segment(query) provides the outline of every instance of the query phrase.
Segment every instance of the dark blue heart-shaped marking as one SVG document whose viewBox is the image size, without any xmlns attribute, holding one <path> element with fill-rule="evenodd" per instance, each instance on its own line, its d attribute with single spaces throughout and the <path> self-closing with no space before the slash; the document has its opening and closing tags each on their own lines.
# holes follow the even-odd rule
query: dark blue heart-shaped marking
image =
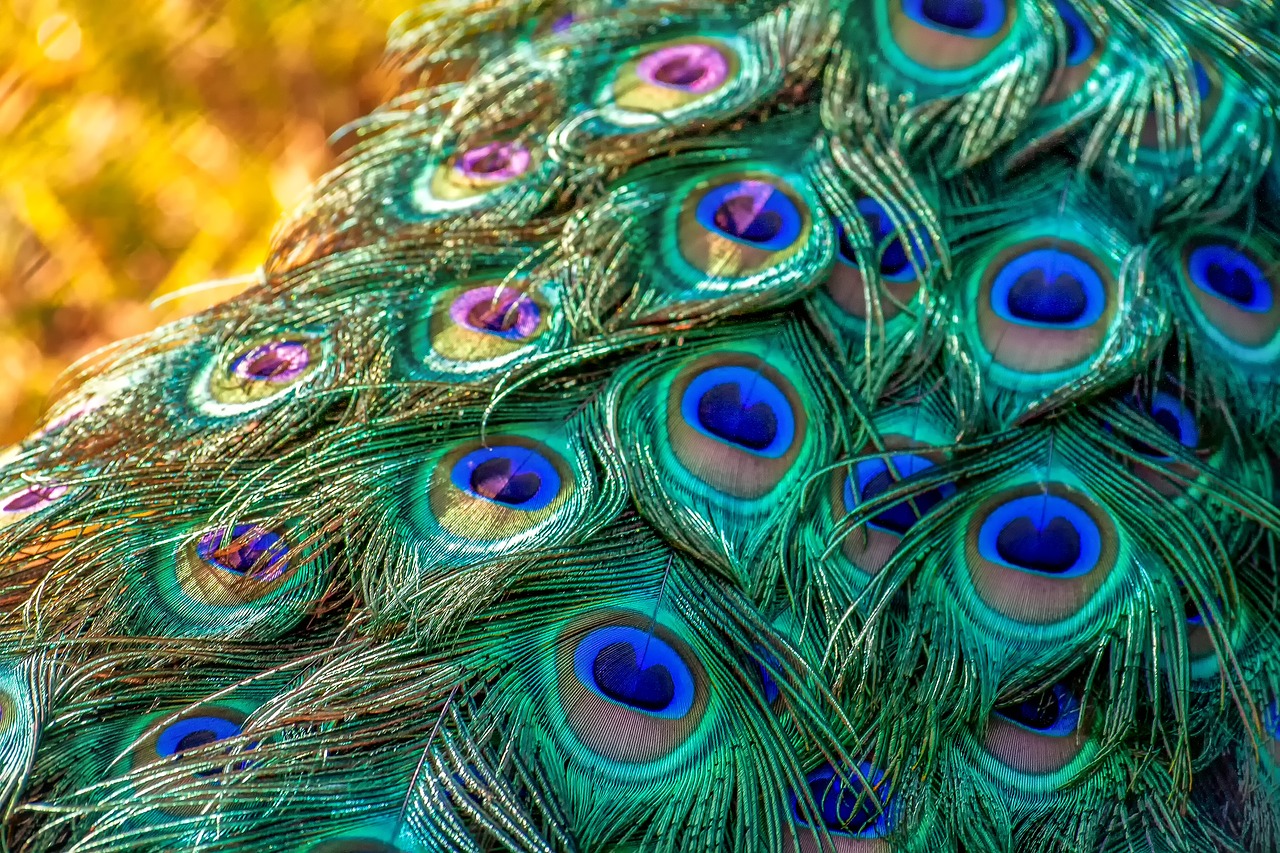
<svg viewBox="0 0 1280 853">
<path fill-rule="evenodd" d="M 470 481 L 472 490 L 476 493 L 495 502 L 516 506 L 529 502 L 538 494 L 542 484 L 542 478 L 534 471 L 515 472 L 512 460 L 504 457 L 494 457 L 478 464 L 473 470 Z"/>
<path fill-rule="evenodd" d="M 777 416 L 769 405 L 761 400 L 744 408 L 742 401 L 742 390 L 737 382 L 728 382 L 715 385 L 699 399 L 697 413 L 699 421 L 707 431 L 725 441 L 758 451 L 768 448 L 777 437 L 778 425 Z"/>
<path fill-rule="evenodd" d="M 1034 267 L 1023 272 L 1009 289 L 1007 300 L 1009 313 L 1017 318 L 1033 322 L 1049 324 L 1067 324 L 1078 320 L 1085 312 L 1088 306 L 1088 298 L 1083 284 L 1077 277 L 1065 272 L 1060 272 L 1050 281 L 1044 268 Z"/>
<path fill-rule="evenodd" d="M 593 662 L 592 673 L 596 685 L 604 695 L 617 702 L 649 712 L 661 712 L 671 705 L 675 696 L 675 685 L 669 669 L 661 664 L 654 664 L 641 669 L 637 657 L 635 648 L 628 642 L 616 642 L 608 645 L 601 649 Z"/>
<path fill-rule="evenodd" d="M 1042 731 L 1053 728 L 1059 721 L 1061 716 L 1060 701 L 1053 690 L 1048 690 L 1029 700 L 1019 703 L 1003 706 L 996 709 L 996 713 L 1027 728 Z"/>
<path fill-rule="evenodd" d="M 837 777 L 812 779 L 808 783 L 814 800 L 820 807 L 824 824 L 830 829 L 851 834 L 860 834 L 875 826 L 880 816 L 877 808 L 881 805 L 873 793 L 864 791 L 856 778 L 851 781 L 855 787 L 848 789 Z"/>
<path fill-rule="evenodd" d="M 981 0 L 923 0 L 922 11 L 928 19 L 947 28 L 963 31 L 976 29 L 983 23 L 986 13 L 986 4 Z"/>
<path fill-rule="evenodd" d="M 893 505 L 884 510 L 870 520 L 873 525 L 898 534 L 904 534 L 925 514 L 946 498 L 941 489 L 930 489 Z M 861 496 L 864 501 L 868 501 L 883 493 L 896 483 L 886 468 L 866 482 L 861 491 Z"/>
<path fill-rule="evenodd" d="M 1015 566 L 1048 574 L 1060 574 L 1074 567 L 1082 554 L 1080 533 L 1066 518 L 1054 517 L 1040 528 L 1031 517 L 1022 516 L 1011 521 L 1000 530 L 996 542 L 996 551 L 1002 559 Z"/>
<path fill-rule="evenodd" d="M 473 328 L 497 333 L 505 333 L 510 331 L 520 319 L 521 306 L 516 299 L 502 302 L 483 301 L 474 306 L 468 314 L 467 321 Z"/>
<path fill-rule="evenodd" d="M 1209 287 L 1224 298 L 1241 305 L 1250 305 L 1255 301 L 1257 285 L 1248 271 L 1239 267 L 1229 268 L 1220 263 L 1209 263 L 1204 273 Z"/>
<path fill-rule="evenodd" d="M 906 249 L 900 238 L 893 240 L 885 246 L 880 258 L 879 269 L 882 274 L 890 277 L 902 274 L 909 265 Z M 872 232 L 875 245 L 879 247 L 894 232 L 895 227 L 889 216 L 873 211 L 863 215 Z"/>
<path fill-rule="evenodd" d="M 732 236 L 750 242 L 763 243 L 774 239 L 782 229 L 782 216 L 776 211 L 761 207 L 757 203 L 755 198 L 749 195 L 740 195 L 727 198 L 715 212 L 713 221 L 718 229 Z"/>
</svg>

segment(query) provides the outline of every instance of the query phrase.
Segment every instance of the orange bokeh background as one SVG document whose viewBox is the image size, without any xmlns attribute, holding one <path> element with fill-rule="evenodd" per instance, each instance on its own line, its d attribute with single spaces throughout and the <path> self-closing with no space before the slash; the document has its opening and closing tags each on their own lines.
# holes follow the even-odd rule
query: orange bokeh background
<svg viewBox="0 0 1280 853">
<path fill-rule="evenodd" d="M 0 446 L 18 439 L 37 422 L 55 378 L 76 359 L 97 347 L 206 306 L 229 293 L 229 288 L 200 289 L 151 307 L 157 297 L 176 294 L 192 284 L 250 273 L 264 260 L 268 236 L 277 218 L 333 160 L 328 134 L 379 104 L 388 89 L 378 62 L 388 25 L 410 0 L 114 0 L 9 0 L 0 9 Z"/>
</svg>

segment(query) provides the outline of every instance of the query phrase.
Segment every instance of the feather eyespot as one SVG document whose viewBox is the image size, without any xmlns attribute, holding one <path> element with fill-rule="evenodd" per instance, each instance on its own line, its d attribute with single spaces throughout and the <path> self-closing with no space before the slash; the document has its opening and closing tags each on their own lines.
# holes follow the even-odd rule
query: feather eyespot
<svg viewBox="0 0 1280 853">
<path fill-rule="evenodd" d="M 1035 774 L 1055 773 L 1066 767 L 1081 753 L 1086 741 L 1081 729 L 1081 704 L 1065 685 L 1058 684 L 1024 701 L 995 708 L 989 720 L 984 743 L 985 750 L 1005 766 L 1022 773 Z"/>
<path fill-rule="evenodd" d="M 517 445 L 496 445 L 476 448 L 465 454 L 454 464 L 450 477 L 455 487 L 471 497 L 525 512 L 533 512 L 544 508 L 560 496 L 561 486 L 560 474 L 551 459 L 530 447 Z"/>
<path fill-rule="evenodd" d="M 762 372 L 749 367 L 729 365 L 711 368 L 692 378 L 682 395 L 681 408 L 684 421 L 705 436 L 767 458 L 777 458 L 789 449 L 795 438 L 795 421 L 789 402 L 781 389 Z"/>
<path fill-rule="evenodd" d="M 229 359 L 214 359 L 197 384 L 195 396 L 202 410 L 209 414 L 227 416 L 254 410 L 275 401 L 314 377 L 323 360 L 324 352 L 320 341 L 314 338 L 299 336 L 261 337 L 234 351 Z"/>
<path fill-rule="evenodd" d="M 306 345 L 300 342 L 284 340 L 269 342 L 256 347 L 233 361 L 231 371 L 234 376 L 246 382 L 290 383 L 297 380 L 310 366 L 311 358 Z"/>
<path fill-rule="evenodd" d="M 1097 41 L 1093 34 L 1073 5 L 1065 0 L 1054 0 L 1054 6 L 1064 26 L 1067 38 L 1066 51 L 1063 62 L 1067 68 L 1073 68 L 1081 65 L 1093 55 Z"/>
<path fill-rule="evenodd" d="M 429 195 L 432 208 L 452 210 L 465 208 L 477 204 L 488 194 L 528 175 L 534 164 L 533 152 L 518 141 L 504 141 L 498 140 L 459 150 L 435 168 L 429 182 Z"/>
<path fill-rule="evenodd" d="M 845 535 L 840 548 L 846 559 L 864 573 L 875 576 L 896 551 L 904 534 L 928 512 L 958 491 L 953 483 L 944 483 L 923 491 L 909 488 L 911 478 L 926 475 L 942 461 L 942 454 L 928 443 L 896 432 L 887 432 L 881 436 L 881 444 L 892 453 L 886 458 L 863 459 L 851 465 L 834 469 L 829 482 L 829 499 L 832 522 L 838 525 L 859 506 L 891 489 L 908 488 L 900 500 L 886 507 Z M 873 444 L 862 447 L 861 454 L 871 454 L 879 452 Z M 898 418 L 902 427 L 909 425 Z"/>
<path fill-rule="evenodd" d="M 240 735 L 248 715 L 239 708 L 223 704 L 206 704 L 183 712 L 175 718 L 163 714 L 152 717 L 152 722 L 161 724 L 147 726 L 145 738 L 132 747 L 128 766 L 134 770 L 162 761 L 171 762 L 189 769 L 189 775 L 166 775 L 161 785 L 163 792 L 175 798 L 172 804 L 166 799 L 160 810 L 176 816 L 193 816 L 201 813 L 205 804 L 201 802 L 185 804 L 178 798 L 188 798 L 198 788 L 201 780 L 207 785 L 218 785 L 217 778 L 229 769 L 243 769 L 247 763 L 244 759 L 219 758 L 232 753 L 230 749 L 219 751 L 212 745 Z M 247 744 L 241 750 L 252 750 L 256 744 Z"/>
<path fill-rule="evenodd" d="M 1101 533 L 1089 513 L 1072 501 L 1055 495 L 1044 494 L 1018 497 L 993 508 L 979 529 L 977 540 L 978 553 L 985 559 L 1019 571 L 1068 578 L 1087 574 L 1096 567 L 1101 551 Z"/>
<path fill-rule="evenodd" d="M 1165 391 L 1158 391 L 1150 395 L 1150 401 L 1144 405 L 1134 397 L 1129 403 L 1143 411 L 1171 438 L 1183 447 L 1194 450 L 1200 446 L 1201 436 L 1194 412 L 1185 401 Z M 1146 456 L 1158 461 L 1171 461 L 1173 456 L 1135 440 L 1130 442 L 1134 449 Z"/>
<path fill-rule="evenodd" d="M 897 483 L 936 467 L 934 462 L 926 457 L 913 454 L 894 454 L 887 459 L 865 460 L 857 463 L 853 474 L 846 477 L 843 497 L 846 510 L 851 512 L 861 503 L 869 501 L 895 487 Z M 901 536 L 907 532 L 921 517 L 935 506 L 956 493 L 955 486 L 948 483 L 924 492 L 913 494 L 880 511 L 867 522 L 869 527 Z"/>
<path fill-rule="evenodd" d="M 1132 434 L 1123 434 L 1122 439 L 1134 452 L 1145 459 L 1130 459 L 1128 465 L 1137 477 L 1164 497 L 1176 498 L 1187 493 L 1186 481 L 1197 479 L 1197 469 L 1174 454 L 1176 445 L 1201 458 L 1212 457 L 1214 441 L 1204 434 L 1193 409 L 1178 391 L 1158 390 L 1144 395 L 1133 394 L 1125 398 L 1125 405 L 1143 414 L 1162 434 L 1163 441 L 1154 437 L 1148 438 Z"/>
<path fill-rule="evenodd" d="M 1273 701 L 1264 711 L 1263 718 L 1264 733 L 1268 739 L 1264 742 L 1264 747 L 1271 760 L 1276 766 L 1280 768 L 1280 702 Z"/>
<path fill-rule="evenodd" d="M 1106 308 L 1105 286 L 1100 275 L 1088 261 L 1061 249 L 1045 247 L 1033 249 L 1009 258 L 993 277 L 990 295 L 992 310 L 1005 321 L 1042 328 L 1063 329 L 1078 329 L 1095 323 Z"/>
<path fill-rule="evenodd" d="M 422 379 L 483 379 L 510 367 L 514 362 L 556 345 L 555 336 L 548 334 L 557 296 L 550 288 L 536 286 L 521 279 L 510 281 L 482 279 L 463 283 L 432 295 L 427 307 L 406 328 L 410 375 Z"/>
<path fill-rule="evenodd" d="M 1240 353 L 1273 345 L 1280 335 L 1280 306 L 1277 302 L 1270 276 L 1245 247 L 1209 240 L 1189 242 L 1184 252 L 1184 272 L 1192 308 L 1207 333 L 1232 346 L 1233 352 Z"/>
<path fill-rule="evenodd" d="M 918 24 L 947 33 L 962 35 L 971 38 L 984 38 L 993 35 L 1001 30 L 1005 23 L 1006 11 L 1004 4 L 998 0 L 902 0 L 903 13 Z"/>
<path fill-rule="evenodd" d="M 1178 97 L 1171 107 L 1175 123 L 1173 140 L 1169 140 L 1166 135 L 1168 131 L 1163 125 L 1163 116 L 1154 108 L 1149 110 L 1139 134 L 1139 145 L 1149 153 L 1185 147 L 1189 142 L 1189 134 L 1184 116 L 1188 106 L 1184 98 Z M 1193 57 L 1190 66 L 1190 86 L 1195 92 L 1195 103 L 1198 107 L 1198 125 L 1203 132 L 1211 123 L 1223 97 L 1223 82 L 1220 74 L 1214 66 L 1208 65 L 1198 57 Z"/>
<path fill-rule="evenodd" d="M 1065 31 L 1066 39 L 1066 53 L 1061 58 L 1061 62 L 1042 99 L 1042 104 L 1058 104 L 1081 92 L 1096 68 L 1106 48 L 1105 40 L 1093 31 L 1070 0 L 1053 0 L 1053 4 Z"/>
<path fill-rule="evenodd" d="M 978 279 L 977 330 L 980 343 L 1002 383 L 1018 389 L 1028 383 L 1037 384 L 1055 374 L 1076 368 L 1094 358 L 1107 340 L 1117 311 L 1117 283 L 1112 273 L 1093 252 L 1080 243 L 1049 237 L 1020 241 L 997 252 Z"/>
<path fill-rule="evenodd" d="M 752 661 L 759 677 L 761 693 L 768 705 L 772 706 L 777 702 L 781 694 L 779 687 L 770 670 L 779 669 L 779 662 L 774 656 L 759 646 L 755 646 L 755 652 L 758 657 Z"/>
<path fill-rule="evenodd" d="M 159 757 L 180 760 L 190 751 L 240 734 L 244 716 L 238 715 L 239 719 L 233 719 L 230 714 L 202 716 L 188 716 L 161 730 L 156 737 L 155 750 Z M 214 767 L 204 771 L 198 771 L 195 775 L 201 776 L 216 775 L 222 772 L 222 767 Z"/>
<path fill-rule="evenodd" d="M 799 453 L 807 426 L 807 417 L 795 388 L 782 374 L 753 355 L 743 354 L 706 355 L 678 373 L 671 386 L 667 420 L 672 449 L 679 463 L 695 477 L 736 498 L 758 498 L 774 488 L 791 467 Z"/>
<path fill-rule="evenodd" d="M 1275 265 L 1263 244 L 1231 232 L 1210 230 L 1192 235 L 1182 243 L 1179 273 L 1185 303 L 1197 330 L 1237 360 L 1252 367 L 1272 364 L 1280 355 L 1280 301 L 1276 297 L 1274 278 Z"/>
<path fill-rule="evenodd" d="M 573 622 L 562 631 L 558 643 L 557 666 L 561 704 L 570 729 L 584 746 L 606 759 L 626 763 L 649 763 L 670 754 L 692 736 L 705 712 L 709 696 L 707 675 L 691 649 L 674 632 L 638 613 L 627 611 L 603 611 Z"/>
<path fill-rule="evenodd" d="M 640 126 L 668 122 L 687 112 L 713 107 L 728 88 L 733 86 L 739 74 L 740 58 L 731 43 L 713 38 L 690 37 L 644 46 L 619 68 L 613 81 L 606 91 L 607 115 L 612 122 L 622 127 Z"/>
<path fill-rule="evenodd" d="M 1074 734 L 1079 724 L 1080 704 L 1065 686 L 1059 684 L 1023 702 L 997 707 L 994 712 L 997 716 L 1025 730 L 1046 736 L 1062 737 Z"/>
<path fill-rule="evenodd" d="M 778 177 L 765 171 L 729 170 L 700 179 L 687 190 L 682 203 L 676 207 L 678 221 L 675 229 L 680 256 L 698 273 L 718 279 L 744 279 L 781 265 L 805 247 L 812 229 L 811 209 L 799 194 Z"/>
<path fill-rule="evenodd" d="M 891 49 L 888 54 L 892 59 L 897 55 L 926 72 L 963 73 L 982 63 L 1008 36 L 1018 16 L 1018 6 L 1009 0 L 887 0 L 887 23 Z"/>
<path fill-rule="evenodd" d="M 176 579 L 184 594 L 192 600 L 215 606 L 228 607 L 243 605 L 269 595 L 291 574 L 288 542 L 282 534 L 256 525 L 239 524 L 226 528 L 219 528 L 206 532 L 185 547 L 177 562 Z"/>
<path fill-rule="evenodd" d="M 466 441 L 446 453 L 428 474 L 427 498 L 431 514 L 444 531 L 471 543 L 493 542 L 528 533 L 550 520 L 574 493 L 576 481 L 568 462 L 558 453 L 542 442 L 516 435 L 493 436 L 488 442 Z"/>
<path fill-rule="evenodd" d="M 1060 621 L 1077 613 L 1101 587 L 1115 565 L 1118 546 L 1118 532 L 1105 511 L 1081 492 L 1057 482 L 1043 485 L 1032 484 L 1007 490 L 987 500 L 969 523 L 966 539 L 966 561 L 969 578 L 980 597 L 994 610 L 1017 621 L 1036 625 Z"/>
<path fill-rule="evenodd" d="M 839 774 L 830 764 L 806 775 L 809 798 L 814 809 L 811 817 L 808 809 L 801 809 L 798 797 L 792 796 L 792 815 L 798 827 L 810 828 L 813 819 L 820 820 L 839 853 L 869 853 L 888 849 L 880 840 L 894 832 L 897 819 L 897 799 L 892 789 L 892 784 L 885 772 L 866 762 L 854 769 Z M 810 830 L 801 835 L 801 851 L 808 851 L 813 837 Z"/>
<path fill-rule="evenodd" d="M 1272 309 L 1274 300 L 1271 284 L 1257 264 L 1244 252 L 1234 247 L 1215 243 L 1207 243 L 1192 248 L 1187 258 L 1188 278 L 1200 291 L 1228 303 L 1238 310 L 1254 314 L 1266 313 Z"/>
<path fill-rule="evenodd" d="M 924 250 L 918 239 L 904 234 L 896 225 L 883 205 L 870 197 L 857 201 L 856 208 L 870 232 L 873 250 L 872 257 L 876 259 L 881 296 L 878 300 L 881 314 L 887 322 L 902 313 L 901 306 L 910 304 L 920 289 L 920 273 L 924 260 Z M 861 268 L 857 250 L 843 226 L 835 222 L 840 245 L 836 264 L 826 282 L 826 290 L 832 299 L 848 316 L 864 321 L 868 319 L 868 282 Z M 911 243 L 910 251 L 903 239 Z"/>
<path fill-rule="evenodd" d="M 135 630 L 161 636 L 231 636 L 249 633 L 261 637 L 272 636 L 293 626 L 322 591 L 328 562 L 327 555 L 311 544 L 299 543 L 297 529 L 292 524 L 272 525 L 237 523 L 187 532 L 180 545 L 167 551 L 160 543 L 130 563 L 130 570 L 154 592 L 147 596 L 147 607 L 137 609 Z"/>
</svg>

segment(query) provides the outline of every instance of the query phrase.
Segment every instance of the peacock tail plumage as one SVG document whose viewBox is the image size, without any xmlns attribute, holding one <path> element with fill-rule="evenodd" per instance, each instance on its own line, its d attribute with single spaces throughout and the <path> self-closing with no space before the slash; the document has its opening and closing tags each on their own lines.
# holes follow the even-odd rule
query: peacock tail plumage
<svg viewBox="0 0 1280 853">
<path fill-rule="evenodd" d="M 1271 0 L 748 0 L 734 4 L 693 0 L 439 0 L 402 17 L 387 54 L 402 83 L 387 104 L 346 129 L 350 152 L 281 223 L 253 286 L 224 305 L 97 353 L 67 375 L 40 430 L 5 456 L 0 475 L 0 849 L 16 851 L 282 851 L 286 853 L 1063 853 L 1273 853 L 1280 848 L 1280 512 L 1276 462 L 1280 428 L 1280 15 Z"/>
</svg>

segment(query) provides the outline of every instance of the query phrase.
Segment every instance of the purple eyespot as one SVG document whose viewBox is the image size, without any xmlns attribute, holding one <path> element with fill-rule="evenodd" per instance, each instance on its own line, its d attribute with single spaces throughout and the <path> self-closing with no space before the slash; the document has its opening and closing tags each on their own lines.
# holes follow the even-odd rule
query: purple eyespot
<svg viewBox="0 0 1280 853">
<path fill-rule="evenodd" d="M 216 528 L 205 533 L 196 543 L 196 554 L 203 562 L 235 574 L 246 576 L 260 582 L 271 582 L 282 576 L 288 567 L 288 546 L 284 538 L 277 533 L 252 525 L 236 525 L 230 528 Z"/>
<path fill-rule="evenodd" d="M 523 340 L 532 336 L 538 327 L 541 316 L 539 307 L 528 294 L 509 286 L 505 287 L 499 285 L 478 287 L 464 292 L 454 300 L 449 310 L 451 319 L 460 326 L 479 332 L 496 336 L 508 340 Z"/>
<path fill-rule="evenodd" d="M 509 181 L 519 177 L 527 172 L 531 164 L 531 153 L 518 142 L 494 142 L 464 151 L 456 160 L 456 169 L 466 177 L 493 181 Z"/>
<path fill-rule="evenodd" d="M 724 83 L 729 73 L 729 63 L 723 54 L 707 44 L 691 43 L 662 47 L 642 57 L 637 64 L 636 73 L 641 80 L 654 85 L 683 91 L 694 94 L 702 94 L 713 90 Z"/>
<path fill-rule="evenodd" d="M 50 505 L 66 494 L 68 490 L 66 486 L 60 485 L 32 485 L 7 496 L 0 505 L 0 512 L 12 514 L 22 514 L 32 512 Z"/>
<path fill-rule="evenodd" d="M 294 381 L 304 373 L 311 361 L 311 356 L 304 344 L 297 341 L 282 340 L 269 342 L 255 348 L 236 360 L 232 368 L 233 375 L 241 379 L 251 381 L 267 381 L 281 383 Z"/>
</svg>

